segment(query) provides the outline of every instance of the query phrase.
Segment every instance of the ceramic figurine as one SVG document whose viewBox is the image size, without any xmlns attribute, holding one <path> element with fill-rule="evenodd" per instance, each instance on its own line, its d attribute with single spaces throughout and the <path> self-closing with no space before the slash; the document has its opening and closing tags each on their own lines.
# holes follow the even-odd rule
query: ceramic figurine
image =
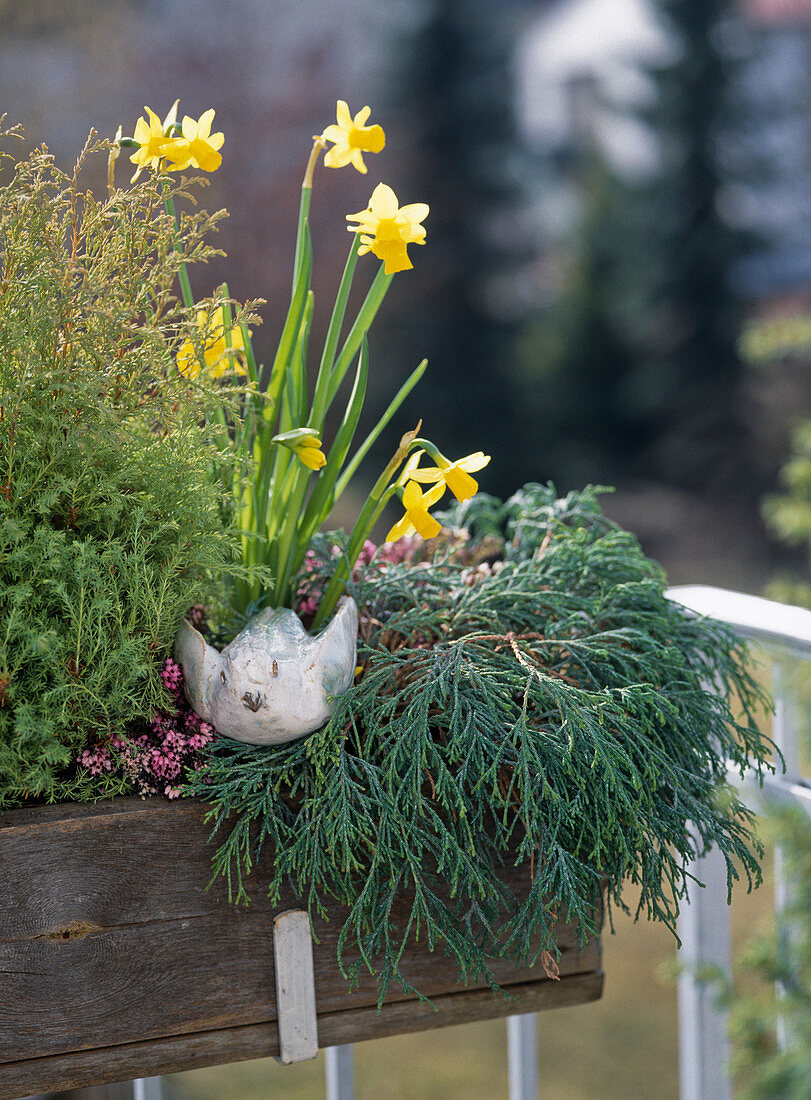
<svg viewBox="0 0 811 1100">
<path fill-rule="evenodd" d="M 353 598 L 345 597 L 328 626 L 316 636 L 309 636 L 297 615 L 290 609 L 266 609 L 253 618 L 242 632 L 220 653 L 186 620 L 175 638 L 174 656 L 183 669 L 186 694 L 192 708 L 220 733 L 240 741 L 255 744 L 278 744 L 306 735 L 324 725 L 334 709 L 334 698 L 351 685 L 355 671 L 358 612 Z"/>
</svg>

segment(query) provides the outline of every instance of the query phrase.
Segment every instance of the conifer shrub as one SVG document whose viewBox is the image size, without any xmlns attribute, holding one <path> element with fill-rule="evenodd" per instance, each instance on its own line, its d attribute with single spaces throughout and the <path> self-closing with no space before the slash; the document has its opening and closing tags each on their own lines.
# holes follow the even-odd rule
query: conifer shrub
<svg viewBox="0 0 811 1100">
<path fill-rule="evenodd" d="M 196 331 L 195 320 L 179 307 L 171 289 L 181 263 L 202 262 L 213 252 L 204 240 L 218 216 L 185 215 L 178 226 L 161 209 L 160 185 L 153 177 L 101 201 L 79 187 L 78 174 L 88 153 L 102 150 L 89 141 L 71 176 L 62 172 L 43 148 L 6 167 L 6 181 L 0 190 L 0 806 L 26 799 L 84 799 L 128 789 L 126 781 L 70 767 L 85 746 L 101 744 L 151 721 L 156 706 L 169 702 L 160 673 L 182 615 L 197 601 L 213 602 L 235 557 L 235 539 L 217 468 L 223 460 L 204 424 L 213 397 L 204 378 L 194 381 L 179 374 L 173 357 L 178 344 Z"/>
<path fill-rule="evenodd" d="M 636 884 L 639 912 L 672 928 L 688 883 L 690 858 L 715 845 L 727 860 L 729 880 L 760 881 L 759 846 L 750 829 L 750 815 L 726 782 L 726 767 L 768 769 L 769 744 L 756 729 L 756 711 L 765 701 L 748 667 L 745 647 L 724 624 L 696 617 L 667 599 L 662 568 L 644 556 L 635 538 L 602 516 L 594 489 L 557 499 L 553 488 L 530 484 L 504 504 L 483 494 L 439 518 L 450 533 L 428 543 L 395 544 L 360 562 L 351 585 L 361 616 L 356 684 L 340 697 L 330 723 L 306 740 L 262 748 L 217 739 L 195 786 L 221 835 L 213 863 L 237 900 L 248 900 L 247 874 L 263 844 L 271 849 L 270 897 L 290 880 L 315 915 L 334 899 L 346 906 L 339 955 L 346 949 L 377 975 L 381 999 L 394 980 L 411 989 L 399 963 L 415 932 L 454 956 L 463 975 L 489 975 L 487 953 L 543 963 L 554 973 L 554 921 L 566 918 L 584 938 L 599 928 L 603 888 L 609 905 L 624 907 L 628 883 Z M 341 562 L 334 532 L 313 547 L 298 593 L 305 609 Z M 518 898 L 502 884 L 501 868 L 509 862 L 526 865 L 526 893 Z M 411 903 L 406 930 L 395 925 L 392 907 L 403 896 Z"/>
</svg>

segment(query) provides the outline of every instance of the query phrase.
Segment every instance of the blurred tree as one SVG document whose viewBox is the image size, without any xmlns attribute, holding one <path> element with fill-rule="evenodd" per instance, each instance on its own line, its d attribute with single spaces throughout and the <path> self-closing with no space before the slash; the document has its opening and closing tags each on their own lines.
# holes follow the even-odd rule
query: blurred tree
<svg viewBox="0 0 811 1100">
<path fill-rule="evenodd" d="M 792 451 L 779 473 L 783 491 L 766 497 L 763 506 L 764 518 L 776 535 L 789 545 L 804 547 L 808 552 L 811 563 L 811 419 L 805 419 L 795 425 L 791 440 Z M 748 327 L 741 342 L 742 355 L 755 366 L 776 369 L 793 360 L 807 367 L 811 365 L 811 315 L 799 314 L 754 323 Z M 772 583 L 771 593 L 775 598 L 811 608 L 811 582 L 806 578 L 800 581 L 784 578 Z M 811 704 L 811 688 L 807 700 Z"/>
<path fill-rule="evenodd" d="M 416 251 L 410 282 L 413 303 L 388 321 L 387 355 L 412 363 L 427 355 L 430 367 L 420 386 L 416 405 L 425 410 L 426 426 L 449 454 L 461 455 L 480 448 L 494 455 L 485 480 L 488 491 L 508 496 L 521 481 L 540 476 L 532 457 L 515 446 L 517 399 L 512 387 L 515 335 L 526 310 L 521 300 L 521 275 L 533 252 L 528 204 L 523 186 L 527 174 L 516 132 L 511 62 L 522 20 L 538 6 L 516 1 L 495 5 L 477 0 L 429 0 L 428 4 L 411 5 L 412 15 L 420 11 L 408 34 L 399 29 L 390 77 L 391 104 L 400 106 L 400 124 L 416 154 L 407 169 L 408 189 L 400 201 L 429 201 L 428 248 Z"/>
<path fill-rule="evenodd" d="M 585 477 L 615 478 L 644 469 L 646 474 L 686 488 L 714 489 L 728 495 L 747 495 L 757 490 L 745 473 L 750 452 L 740 410 L 742 365 L 735 346 L 745 305 L 732 288 L 730 274 L 748 247 L 748 236 L 722 219 L 719 198 L 724 181 L 719 161 L 719 141 L 730 125 L 730 66 L 720 29 L 733 8 L 732 0 L 655 0 L 678 45 L 672 60 L 648 68 L 656 93 L 650 105 L 639 111 L 656 143 L 658 167 L 646 182 L 627 181 L 614 173 L 596 152 L 593 142 L 574 159 L 573 177 L 582 194 L 584 212 L 570 269 L 559 298 L 539 318 L 521 341 L 524 379 L 528 381 L 532 417 L 543 414 L 553 472 L 561 481 Z"/>
</svg>

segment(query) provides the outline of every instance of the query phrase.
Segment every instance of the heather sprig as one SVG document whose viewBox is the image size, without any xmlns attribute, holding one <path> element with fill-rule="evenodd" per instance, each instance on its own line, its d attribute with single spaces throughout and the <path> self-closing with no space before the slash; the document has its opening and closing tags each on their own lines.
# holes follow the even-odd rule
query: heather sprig
<svg viewBox="0 0 811 1100">
<path fill-rule="evenodd" d="M 143 796 L 161 794 L 171 799 L 181 797 L 188 772 L 199 771 L 204 765 L 205 751 L 215 735 L 215 730 L 191 709 L 184 695 L 182 670 L 172 658 L 166 658 L 161 673 L 161 680 L 170 698 L 170 705 L 156 709 L 148 730 L 129 734 L 116 734 L 107 740 L 98 742 L 82 750 L 77 759 L 78 767 L 99 780 L 99 786 L 103 788 L 106 782 L 124 781 L 133 792 Z"/>
</svg>

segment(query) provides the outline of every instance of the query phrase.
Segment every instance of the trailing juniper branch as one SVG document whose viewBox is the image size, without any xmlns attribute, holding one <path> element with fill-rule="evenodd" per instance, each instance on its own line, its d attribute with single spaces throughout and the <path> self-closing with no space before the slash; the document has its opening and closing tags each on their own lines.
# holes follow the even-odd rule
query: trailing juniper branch
<svg viewBox="0 0 811 1100">
<path fill-rule="evenodd" d="M 401 967 L 402 952 L 417 933 L 452 953 L 463 975 L 483 975 L 495 986 L 487 956 L 500 955 L 524 961 L 555 956 L 554 921 L 561 917 L 574 923 L 581 941 L 598 930 L 602 889 L 609 904 L 626 908 L 625 884 L 638 886 L 638 912 L 674 928 L 692 857 L 715 845 L 727 861 L 729 881 L 760 882 L 760 849 L 749 828 L 749 814 L 724 783 L 728 759 L 737 767 L 769 768 L 770 743 L 758 732 L 752 715 L 767 703 L 747 664 L 746 648 L 724 625 L 694 617 L 665 598 L 663 571 L 643 555 L 635 539 L 602 516 L 593 489 L 557 501 L 552 488 L 530 485 L 504 504 L 483 496 L 443 517 L 445 526 L 467 530 L 446 540 L 424 560 L 391 565 L 375 559 L 350 582 L 361 612 L 360 673 L 327 726 L 304 742 L 261 749 L 220 740 L 196 789 L 212 806 L 210 818 L 220 832 L 214 872 L 228 876 L 235 900 L 247 900 L 245 878 L 254 857 L 250 830 L 273 848 L 270 895 L 289 879 L 315 915 L 333 898 L 347 907 L 339 949 L 354 956 L 350 977 L 366 966 L 377 975 L 381 1000 L 393 981 L 411 990 Z M 518 898 L 500 882 L 502 868 L 524 863 L 527 891 Z M 329 553 L 330 535 L 315 583 L 323 590 L 341 559 Z M 406 928 L 392 919 L 398 893 L 409 899 Z M 686 826 L 697 825 L 698 843 Z"/>
</svg>

